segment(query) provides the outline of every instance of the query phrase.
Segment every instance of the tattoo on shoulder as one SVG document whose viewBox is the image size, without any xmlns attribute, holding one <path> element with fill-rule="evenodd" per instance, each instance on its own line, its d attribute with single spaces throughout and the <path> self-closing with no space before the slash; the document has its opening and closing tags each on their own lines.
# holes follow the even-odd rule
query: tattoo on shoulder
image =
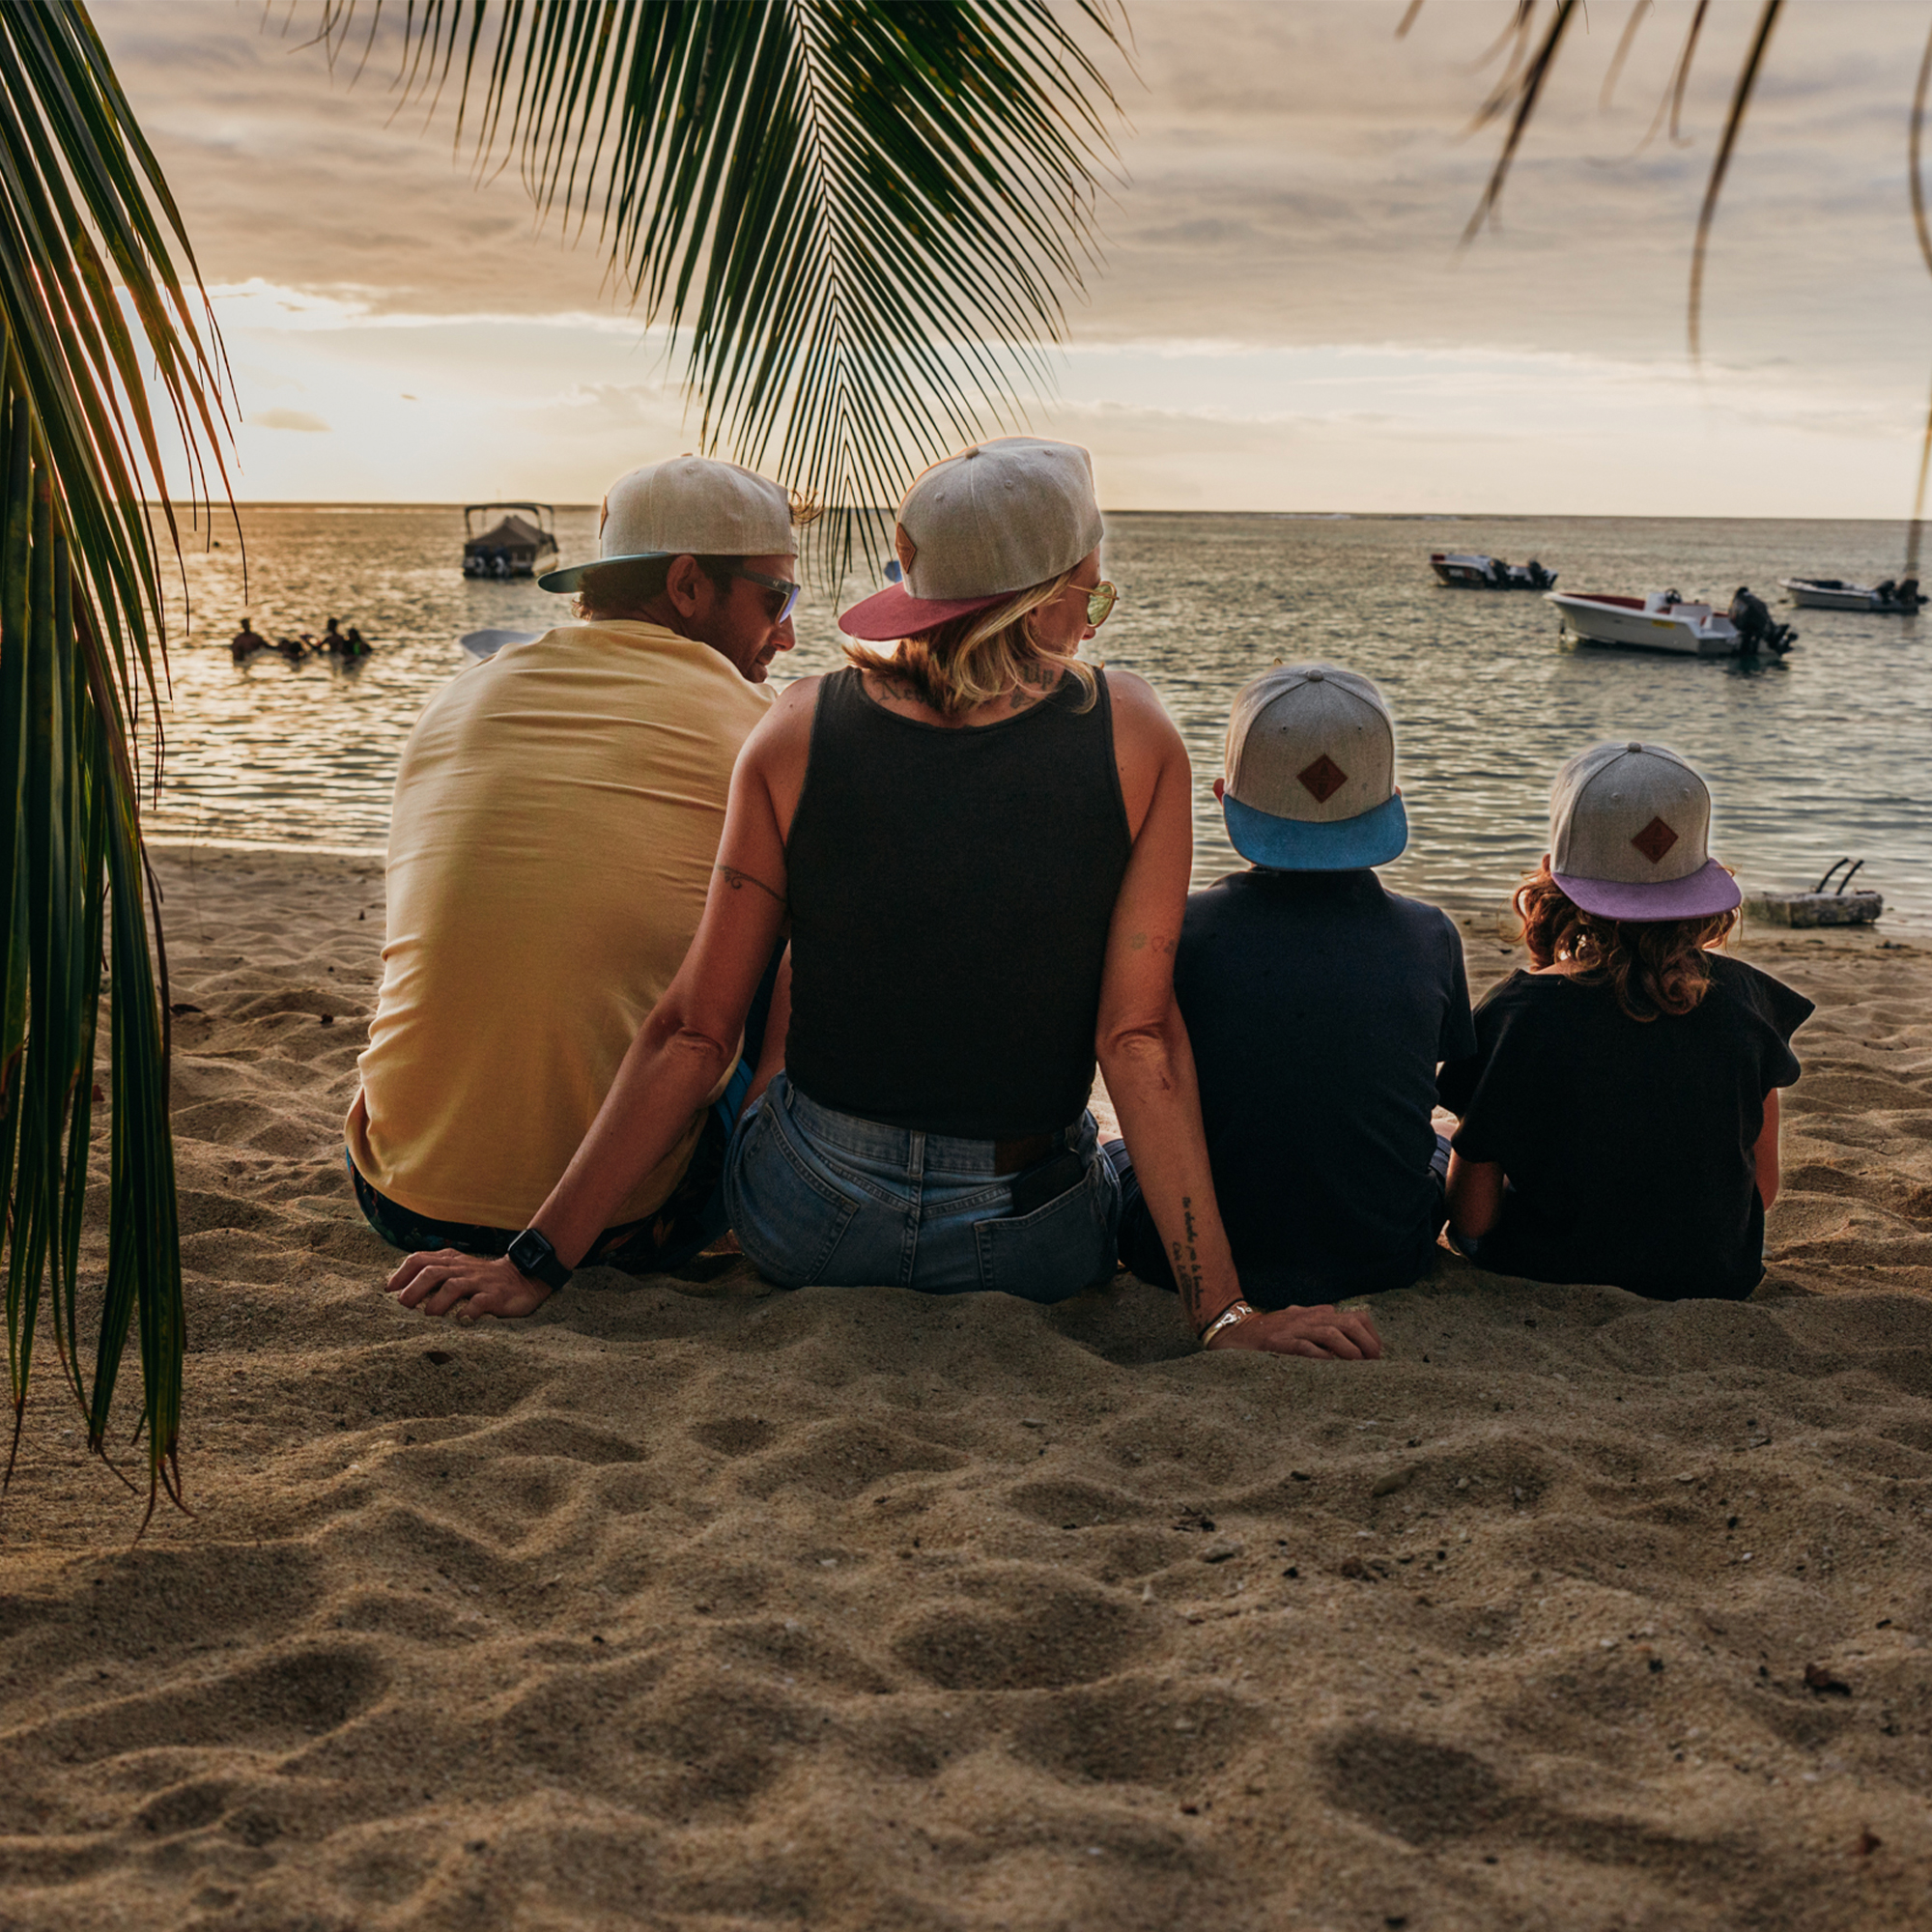
<svg viewBox="0 0 1932 1932">
<path fill-rule="evenodd" d="M 782 906 L 785 902 L 783 895 L 748 873 L 725 865 L 720 864 L 713 868 L 733 891 L 740 891 L 747 885 L 754 887 Z"/>
</svg>

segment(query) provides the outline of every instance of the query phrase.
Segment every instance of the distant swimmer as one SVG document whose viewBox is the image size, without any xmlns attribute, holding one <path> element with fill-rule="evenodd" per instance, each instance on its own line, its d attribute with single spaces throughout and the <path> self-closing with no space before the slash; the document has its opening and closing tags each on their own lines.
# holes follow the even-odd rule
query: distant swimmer
<svg viewBox="0 0 1932 1932">
<path fill-rule="evenodd" d="M 244 613 L 242 627 L 231 640 L 231 652 L 235 663 L 242 664 L 258 652 L 273 648 L 269 639 L 253 630 L 250 618 Z"/>
<path fill-rule="evenodd" d="M 353 661 L 369 654 L 371 647 L 353 624 L 345 633 L 340 627 L 340 620 L 332 616 L 327 620 L 325 634 L 318 647 L 345 660 Z"/>
</svg>

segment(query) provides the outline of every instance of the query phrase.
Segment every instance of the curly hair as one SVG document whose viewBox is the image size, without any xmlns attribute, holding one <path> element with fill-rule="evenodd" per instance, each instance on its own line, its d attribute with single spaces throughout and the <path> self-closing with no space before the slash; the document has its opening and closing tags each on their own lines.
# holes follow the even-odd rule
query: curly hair
<svg viewBox="0 0 1932 1932">
<path fill-rule="evenodd" d="M 1094 668 L 1076 657 L 1048 650 L 1037 640 L 1030 620 L 1032 612 L 1061 595 L 1071 582 L 1077 565 L 1047 582 L 1016 593 L 986 610 L 957 617 L 923 635 L 899 641 L 889 656 L 852 642 L 845 645 L 846 660 L 862 670 L 905 681 L 928 706 L 948 718 L 957 717 L 1023 683 L 1043 690 L 1058 688 L 1064 676 L 1071 675 L 1083 688 L 1083 713 L 1098 701 Z"/>
<path fill-rule="evenodd" d="M 1574 976 L 1585 983 L 1609 983 L 1624 1013 L 1640 1022 L 1689 1013 L 1700 1003 L 1710 986 L 1706 951 L 1724 945 L 1741 917 L 1738 908 L 1709 916 L 1652 922 L 1614 921 L 1583 911 L 1563 891 L 1546 867 L 1527 876 L 1512 900 L 1521 923 L 1521 939 L 1538 968 L 1572 960 L 1581 969 Z"/>
</svg>

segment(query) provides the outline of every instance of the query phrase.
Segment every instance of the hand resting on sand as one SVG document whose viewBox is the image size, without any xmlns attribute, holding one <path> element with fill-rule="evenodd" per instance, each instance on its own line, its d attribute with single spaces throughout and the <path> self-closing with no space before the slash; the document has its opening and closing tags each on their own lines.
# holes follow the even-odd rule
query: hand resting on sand
<svg viewBox="0 0 1932 1932">
<path fill-rule="evenodd" d="M 1277 1311 L 1257 1313 L 1221 1331 L 1208 1346 L 1211 1350 L 1241 1349 L 1330 1359 L 1377 1359 L 1382 1355 L 1381 1342 L 1372 1317 L 1363 1310 L 1339 1311 L 1331 1304 L 1293 1306 Z"/>
<path fill-rule="evenodd" d="M 411 1254 L 388 1278 L 385 1291 L 397 1294 L 401 1304 L 433 1316 L 454 1315 L 469 1321 L 486 1314 L 510 1319 L 530 1315 L 553 1293 L 548 1287 L 524 1275 L 507 1258 L 488 1258 L 447 1249 Z"/>
</svg>

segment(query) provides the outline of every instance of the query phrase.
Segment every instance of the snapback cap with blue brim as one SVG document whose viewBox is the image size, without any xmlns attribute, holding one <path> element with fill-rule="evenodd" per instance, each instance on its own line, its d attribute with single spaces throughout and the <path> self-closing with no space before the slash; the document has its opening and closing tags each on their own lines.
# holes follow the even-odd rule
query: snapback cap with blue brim
<svg viewBox="0 0 1932 1932">
<path fill-rule="evenodd" d="M 794 526 L 813 514 L 775 481 L 729 462 L 688 454 L 629 471 L 611 485 L 601 505 L 598 558 L 544 573 L 537 584 L 546 591 L 567 593 L 582 588 L 586 578 L 609 566 L 686 554 L 739 557 L 793 554 L 797 548 Z"/>
<path fill-rule="evenodd" d="M 1230 838 L 1237 853 L 1259 867 L 1287 871 L 1339 871 L 1376 867 L 1393 861 L 1406 847 L 1409 828 L 1396 786 L 1394 723 L 1374 682 L 1346 668 L 1321 663 L 1277 667 L 1248 682 L 1235 699 L 1226 740 L 1223 809 Z"/>
</svg>

